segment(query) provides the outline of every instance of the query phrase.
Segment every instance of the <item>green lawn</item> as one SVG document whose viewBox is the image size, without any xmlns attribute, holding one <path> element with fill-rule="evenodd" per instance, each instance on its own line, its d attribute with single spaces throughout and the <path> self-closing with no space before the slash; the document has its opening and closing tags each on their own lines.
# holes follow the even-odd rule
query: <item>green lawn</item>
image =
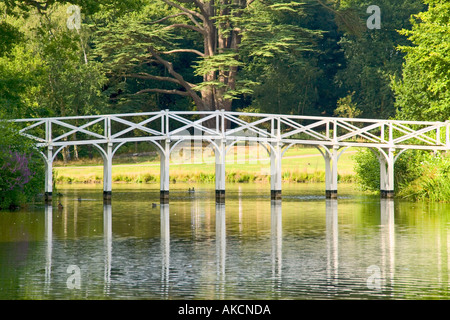
<svg viewBox="0 0 450 320">
<path fill-rule="evenodd" d="M 228 151 L 226 161 L 226 173 L 228 182 L 268 181 L 270 174 L 270 159 L 266 151 L 262 148 L 233 147 Z M 323 157 L 316 148 L 290 148 L 284 155 L 282 162 L 283 181 L 299 182 L 314 181 L 320 182 L 324 181 L 325 165 Z M 213 182 L 215 169 L 214 156 L 211 152 L 185 154 L 177 153 L 176 149 L 171 159 L 170 172 L 171 180 L 197 182 Z M 116 160 L 113 166 L 113 182 L 128 182 L 149 183 L 159 181 L 159 160 L 156 156 L 152 161 L 145 158 L 143 162 L 131 163 L 121 163 Z M 56 164 L 54 169 L 56 182 L 68 182 L 101 183 L 103 176 L 103 165 L 95 160 L 90 163 L 77 163 L 64 166 Z M 338 171 L 340 177 L 349 180 L 354 174 L 354 163 L 353 156 L 356 150 L 348 149 L 340 156 Z"/>
</svg>

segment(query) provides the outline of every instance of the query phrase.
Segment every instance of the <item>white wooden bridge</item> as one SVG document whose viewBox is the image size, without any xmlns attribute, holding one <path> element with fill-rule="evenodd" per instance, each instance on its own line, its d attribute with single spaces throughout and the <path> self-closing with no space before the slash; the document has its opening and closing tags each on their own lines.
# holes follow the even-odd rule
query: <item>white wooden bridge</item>
<svg viewBox="0 0 450 320">
<path fill-rule="evenodd" d="M 287 149 L 295 145 L 317 146 L 325 160 L 326 178 L 326 198 L 337 198 L 338 182 L 338 161 L 342 153 L 349 147 L 369 147 L 377 156 L 380 163 L 380 189 L 382 197 L 392 197 L 394 192 L 394 163 L 405 150 L 416 149 L 437 151 L 450 150 L 450 122 L 430 122 L 360 119 L 271 114 L 261 114 L 219 111 L 203 112 L 189 112 L 162 110 L 158 112 L 102 115 L 13 120 L 19 128 L 21 134 L 35 140 L 45 160 L 46 168 L 45 195 L 48 202 L 52 197 L 52 177 L 53 163 L 58 153 L 65 147 L 75 145 L 90 145 L 99 150 L 104 162 L 104 170 L 103 179 L 105 200 L 110 200 L 112 191 L 112 160 L 117 150 L 126 143 L 147 141 L 155 145 L 160 157 L 160 182 L 161 202 L 166 203 L 169 199 L 169 171 L 171 154 L 178 144 L 185 142 L 207 142 L 214 151 L 215 157 L 215 185 L 217 202 L 223 202 L 225 194 L 225 159 L 227 152 L 233 145 L 245 141 L 257 143 L 264 147 L 270 156 L 270 186 L 272 199 L 281 199 L 282 179 L 281 160 Z"/>
</svg>

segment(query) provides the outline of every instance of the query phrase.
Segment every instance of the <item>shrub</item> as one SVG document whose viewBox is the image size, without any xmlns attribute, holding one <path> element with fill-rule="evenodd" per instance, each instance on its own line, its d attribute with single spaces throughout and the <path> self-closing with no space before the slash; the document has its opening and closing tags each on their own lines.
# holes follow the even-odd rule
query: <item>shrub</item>
<svg viewBox="0 0 450 320">
<path fill-rule="evenodd" d="M 450 172 L 450 159 L 448 155 L 437 153 L 436 154 L 430 153 L 426 153 L 421 156 L 420 160 L 420 165 L 413 170 L 420 172 L 415 179 L 403 187 L 399 192 L 399 196 L 415 200 L 425 200 L 446 202 L 450 201 L 450 184 L 449 180 Z"/>
<path fill-rule="evenodd" d="M 45 172 L 43 160 L 39 157 L 39 151 L 34 147 L 33 142 L 23 137 L 14 128 L 12 124 L 4 121 L 0 123 L 0 129 L 2 133 L 2 138 L 0 142 L 0 168 L 1 172 L 0 179 L 0 209 L 13 209 L 34 199 L 40 192 L 43 188 Z"/>
<path fill-rule="evenodd" d="M 395 163 L 394 168 L 394 178 L 396 194 L 400 197 L 415 200 L 450 201 L 450 157 L 445 154 L 429 152 L 429 151 L 410 150 L 402 153 Z M 364 190 L 379 191 L 380 187 L 380 173 L 379 162 L 376 156 L 369 149 L 365 149 L 358 152 L 355 157 L 356 163 L 355 170 L 357 174 L 357 180 Z"/>
</svg>

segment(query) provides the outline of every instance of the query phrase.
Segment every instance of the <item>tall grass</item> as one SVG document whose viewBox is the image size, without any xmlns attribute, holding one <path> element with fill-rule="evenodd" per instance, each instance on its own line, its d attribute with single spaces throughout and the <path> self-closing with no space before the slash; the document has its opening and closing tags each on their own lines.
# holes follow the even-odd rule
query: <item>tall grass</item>
<svg viewBox="0 0 450 320">
<path fill-rule="evenodd" d="M 421 201 L 450 202 L 450 157 L 447 155 L 435 154 L 426 154 L 422 155 L 420 165 L 415 169 L 418 177 L 411 182 L 402 186 L 397 194 L 403 198 Z"/>
</svg>

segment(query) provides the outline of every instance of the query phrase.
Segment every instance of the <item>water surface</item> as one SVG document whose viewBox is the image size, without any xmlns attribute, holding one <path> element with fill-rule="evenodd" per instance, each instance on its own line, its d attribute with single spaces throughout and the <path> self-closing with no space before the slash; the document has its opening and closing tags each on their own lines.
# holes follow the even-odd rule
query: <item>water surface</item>
<svg viewBox="0 0 450 320">
<path fill-rule="evenodd" d="M 215 205 L 213 185 L 195 185 L 195 195 L 186 191 L 193 185 L 175 184 L 171 190 L 170 205 L 159 206 L 159 190 L 157 185 L 114 185 L 112 204 L 103 205 L 101 186 L 60 186 L 62 209 L 58 209 L 57 202 L 52 206 L 38 205 L 15 212 L 0 212 L 0 299 L 446 299 L 448 293 L 450 253 L 450 205 L 381 200 L 376 196 L 365 195 L 350 185 L 339 185 L 339 200 L 326 200 L 322 184 L 293 184 L 283 185 L 283 201 L 270 201 L 270 192 L 266 184 L 227 184 L 226 205 Z"/>
</svg>

